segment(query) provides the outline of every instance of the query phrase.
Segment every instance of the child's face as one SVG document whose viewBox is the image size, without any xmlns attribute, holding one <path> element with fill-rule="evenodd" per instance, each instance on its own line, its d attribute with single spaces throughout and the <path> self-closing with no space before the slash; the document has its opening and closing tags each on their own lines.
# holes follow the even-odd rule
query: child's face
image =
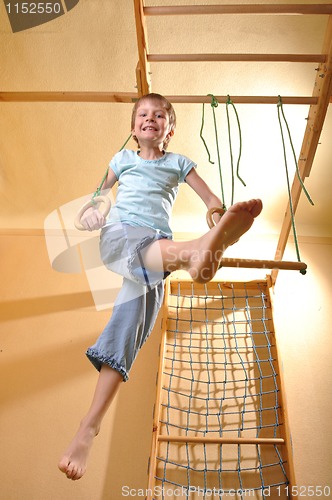
<svg viewBox="0 0 332 500">
<path fill-rule="evenodd" d="M 170 132 L 169 116 L 166 110 L 158 101 L 146 99 L 144 99 L 137 109 L 134 126 L 132 133 L 137 137 L 140 147 L 144 146 L 149 147 L 159 147 L 161 150 L 165 139 Z"/>
</svg>

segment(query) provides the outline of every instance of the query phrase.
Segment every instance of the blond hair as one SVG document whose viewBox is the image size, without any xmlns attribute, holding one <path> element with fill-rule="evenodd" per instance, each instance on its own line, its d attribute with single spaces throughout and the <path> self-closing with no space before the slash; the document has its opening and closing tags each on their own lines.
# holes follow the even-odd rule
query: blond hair
<svg viewBox="0 0 332 500">
<path fill-rule="evenodd" d="M 163 149 L 166 150 L 169 142 L 174 132 L 176 125 L 176 115 L 173 107 L 171 103 L 163 96 L 159 94 L 155 93 L 150 93 L 145 95 L 144 95 L 137 100 L 133 108 L 131 120 L 131 130 L 134 129 L 137 110 L 140 105 L 146 100 L 158 101 L 167 113 L 169 120 L 170 130 L 171 134 L 168 134 L 164 141 L 163 145 Z M 134 140 L 139 144 L 137 137 L 133 136 Z"/>
</svg>

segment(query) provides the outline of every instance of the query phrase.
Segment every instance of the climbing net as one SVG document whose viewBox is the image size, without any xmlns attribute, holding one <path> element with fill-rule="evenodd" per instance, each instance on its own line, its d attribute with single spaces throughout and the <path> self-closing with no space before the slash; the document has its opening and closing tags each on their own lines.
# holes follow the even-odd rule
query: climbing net
<svg viewBox="0 0 332 500">
<path fill-rule="evenodd" d="M 174 497 L 189 498 L 220 498 L 230 496 L 241 498 L 287 498 L 287 461 L 283 453 L 285 433 L 281 401 L 279 372 L 267 282 L 263 281 L 245 284 L 211 282 L 205 285 L 189 282 L 171 282 L 168 301 L 167 328 L 165 335 L 158 418 L 158 441 L 155 464 L 155 484 L 164 492 L 174 488 Z"/>
</svg>

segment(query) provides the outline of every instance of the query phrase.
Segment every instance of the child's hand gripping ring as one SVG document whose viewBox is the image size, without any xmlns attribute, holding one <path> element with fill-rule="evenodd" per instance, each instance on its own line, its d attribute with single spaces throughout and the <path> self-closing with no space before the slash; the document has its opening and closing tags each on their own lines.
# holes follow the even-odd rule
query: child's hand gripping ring
<svg viewBox="0 0 332 500">
<path fill-rule="evenodd" d="M 220 218 L 225 212 L 225 210 L 221 207 L 214 207 L 210 209 L 209 209 L 206 215 L 206 220 L 208 225 L 210 229 L 214 227 L 215 225 L 214 219 L 213 218 L 213 214 L 216 213 L 220 214 Z"/>
<path fill-rule="evenodd" d="M 83 205 L 77 214 L 74 220 L 74 224 L 77 229 L 83 231 L 85 230 L 85 228 L 81 223 L 81 218 L 84 213 L 88 208 L 93 207 L 97 202 L 104 203 L 103 207 L 100 211 L 103 217 L 106 217 L 109 212 L 111 208 L 111 203 L 110 199 L 106 196 L 99 195 L 90 200 Z"/>
</svg>

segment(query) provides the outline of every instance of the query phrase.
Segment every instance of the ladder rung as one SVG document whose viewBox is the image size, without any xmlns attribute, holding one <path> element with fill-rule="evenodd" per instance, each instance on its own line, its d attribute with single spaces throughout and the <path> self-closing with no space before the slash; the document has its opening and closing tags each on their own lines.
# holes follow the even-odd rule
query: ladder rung
<svg viewBox="0 0 332 500">
<path fill-rule="evenodd" d="M 190 443 L 215 444 L 252 444 L 281 445 L 285 444 L 284 438 L 257 438 L 235 437 L 212 437 L 202 436 L 204 437 L 196 436 L 185 436 L 163 435 L 159 435 L 157 439 L 160 442 Z"/>
<path fill-rule="evenodd" d="M 291 261 L 263 260 L 246 259 L 232 258 L 223 258 L 220 262 L 220 267 L 227 267 L 250 268 L 277 269 L 284 270 L 295 270 L 306 271 L 307 267 L 306 263 L 302 262 Z"/>
<path fill-rule="evenodd" d="M 271 14 L 278 15 L 282 14 L 287 15 L 293 14 L 302 15 L 307 15 L 311 14 L 315 15 L 332 14 L 332 5 L 328 4 L 271 4 L 267 3 L 267 4 L 216 5 L 189 5 L 167 6 L 145 6 L 143 9 L 145 16 L 162 16 L 166 15 L 170 16 L 177 15 L 196 15 L 241 14 Z"/>
<path fill-rule="evenodd" d="M 290 62 L 311 63 L 315 62 L 320 63 L 326 62 L 327 58 L 325 54 L 261 54 L 222 53 L 202 53 L 198 54 L 148 54 L 146 59 L 150 62 L 237 62 Z"/>
</svg>

